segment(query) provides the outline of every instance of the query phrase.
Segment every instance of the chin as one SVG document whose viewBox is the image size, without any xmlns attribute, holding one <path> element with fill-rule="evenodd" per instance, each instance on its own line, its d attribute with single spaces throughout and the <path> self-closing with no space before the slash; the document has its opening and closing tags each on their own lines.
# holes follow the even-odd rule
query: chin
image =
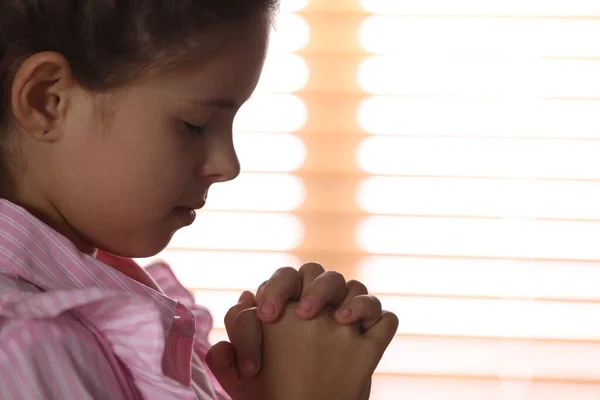
<svg viewBox="0 0 600 400">
<path fill-rule="evenodd" d="M 171 240 L 173 233 L 166 235 L 141 235 L 127 242 L 113 247 L 105 246 L 106 248 L 99 247 L 104 251 L 117 256 L 125 258 L 149 258 L 155 256 L 161 252 L 167 247 Z"/>
</svg>

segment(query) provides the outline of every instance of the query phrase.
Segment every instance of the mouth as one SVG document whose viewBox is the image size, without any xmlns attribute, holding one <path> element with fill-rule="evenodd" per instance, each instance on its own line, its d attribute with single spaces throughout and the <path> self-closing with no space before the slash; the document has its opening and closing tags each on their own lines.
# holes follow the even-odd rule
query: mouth
<svg viewBox="0 0 600 400">
<path fill-rule="evenodd" d="M 190 210 L 198 210 L 202 209 L 205 205 L 206 204 L 206 200 L 203 200 L 201 201 L 191 205 L 188 207 L 183 207 L 181 208 L 186 208 Z"/>
<path fill-rule="evenodd" d="M 173 210 L 174 214 L 177 218 L 181 222 L 183 226 L 188 226 L 192 224 L 195 220 L 196 218 L 196 213 L 193 208 L 182 207 L 178 207 Z"/>
<path fill-rule="evenodd" d="M 188 205 L 177 207 L 174 210 L 175 215 L 180 219 L 184 226 L 188 226 L 192 224 L 196 217 L 196 210 L 200 210 L 204 207 L 206 203 L 207 193 L 205 193 L 202 199 L 198 200 L 197 202 L 188 204 Z"/>
</svg>

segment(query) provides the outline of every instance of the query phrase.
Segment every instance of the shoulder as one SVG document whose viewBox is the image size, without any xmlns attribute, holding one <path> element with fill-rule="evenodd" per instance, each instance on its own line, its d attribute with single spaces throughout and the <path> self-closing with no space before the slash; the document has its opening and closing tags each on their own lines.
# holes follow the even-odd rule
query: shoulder
<svg viewBox="0 0 600 400">
<path fill-rule="evenodd" d="M 106 345 L 70 311 L 64 297 L 57 296 L 53 293 L 42 292 L 34 286 L 22 281 L 0 274 L 0 398 L 5 399 L 36 398 L 53 399 L 78 398 L 83 400 L 105 398 L 123 399 L 123 385 L 118 364 L 112 361 Z M 77 301 L 73 295 L 73 301 Z"/>
<path fill-rule="evenodd" d="M 21 358 L 35 362 L 45 362 L 49 360 L 60 360 L 67 356 L 71 363 L 82 364 L 87 360 L 102 354 L 102 350 L 94 335 L 76 320 L 67 314 L 64 314 L 49 318 L 36 318 L 0 317 L 0 353 L 9 361 L 17 362 Z M 0 313 L 4 311 L 0 307 Z M 21 368 L 27 365 L 20 365 Z"/>
<path fill-rule="evenodd" d="M 49 318 L 33 318 L 29 319 L 9 318 L 0 319 L 0 378 L 4 392 L 2 398 L 38 398 L 53 399 L 76 398 L 84 400 L 106 398 L 121 399 L 123 394 L 122 385 L 118 377 L 118 372 L 106 356 L 106 351 L 94 335 L 75 319 L 66 314 Z"/>
</svg>

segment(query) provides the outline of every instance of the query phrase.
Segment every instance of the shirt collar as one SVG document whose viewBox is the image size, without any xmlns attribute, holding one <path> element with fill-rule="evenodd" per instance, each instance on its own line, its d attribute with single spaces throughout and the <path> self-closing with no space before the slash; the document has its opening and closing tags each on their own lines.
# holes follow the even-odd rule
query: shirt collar
<svg viewBox="0 0 600 400">
<path fill-rule="evenodd" d="M 178 304 L 176 301 L 128 277 L 94 258 L 79 251 L 72 242 L 39 220 L 25 209 L 6 200 L 0 198 L 0 272 L 26 281 L 46 291 L 77 289 L 95 287 L 136 294 L 152 300 L 158 308 L 166 338 L 171 328 Z"/>
</svg>

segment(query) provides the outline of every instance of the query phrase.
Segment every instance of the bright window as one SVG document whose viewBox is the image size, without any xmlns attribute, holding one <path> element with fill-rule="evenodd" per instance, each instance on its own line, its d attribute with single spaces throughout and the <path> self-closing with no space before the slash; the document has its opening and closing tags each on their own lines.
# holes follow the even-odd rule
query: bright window
<svg viewBox="0 0 600 400">
<path fill-rule="evenodd" d="M 211 188 L 208 205 L 194 226 L 179 233 L 162 256 L 215 316 L 214 341 L 225 336 L 222 318 L 243 289 L 254 289 L 278 267 L 316 260 L 366 284 L 401 319 L 398 335 L 377 370 L 371 400 L 587 400 L 600 398 L 600 72 L 600 0 L 284 0 L 259 89 L 237 116 L 235 140 L 244 171 L 238 180 Z"/>
</svg>

